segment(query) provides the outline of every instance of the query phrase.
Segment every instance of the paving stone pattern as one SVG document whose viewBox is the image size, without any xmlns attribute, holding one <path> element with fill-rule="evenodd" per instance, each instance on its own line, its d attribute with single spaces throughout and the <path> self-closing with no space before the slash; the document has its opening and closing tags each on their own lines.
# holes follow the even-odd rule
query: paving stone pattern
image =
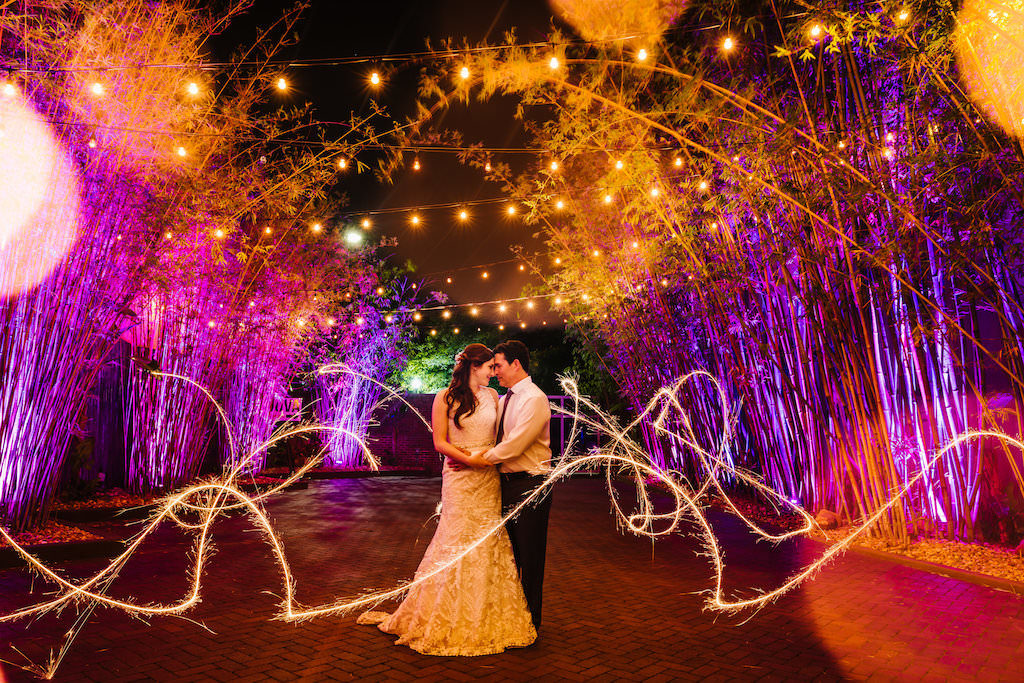
<svg viewBox="0 0 1024 683">
<path fill-rule="evenodd" d="M 808 583 L 754 615 L 728 616 L 704 610 L 701 592 L 711 585 L 710 567 L 692 538 L 682 534 L 653 542 L 618 532 L 602 480 L 576 479 L 558 486 L 552 512 L 543 624 L 539 641 L 532 647 L 478 658 L 434 658 L 393 645 L 393 637 L 355 623 L 355 615 L 325 617 L 297 624 L 273 620 L 281 575 L 257 532 L 240 515 L 221 522 L 216 529 L 217 551 L 204 578 L 203 602 L 184 619 L 164 617 L 141 621 L 112 610 L 97 610 L 65 658 L 56 681 L 576 680 L 580 681 L 765 680 L 1021 680 L 1024 657 L 1024 601 L 1017 596 L 852 553 L 839 558 Z M 317 481 L 306 490 L 282 493 L 267 506 L 286 547 L 303 604 L 319 604 L 410 578 L 435 526 L 429 520 L 439 499 L 440 479 L 385 478 Z M 777 547 L 755 542 L 732 517 L 713 518 L 727 553 L 729 590 L 772 587 L 813 559 L 820 547 L 799 541 Z M 189 545 L 177 531 L 166 530 L 128 565 L 111 594 L 170 603 L 183 593 Z M 41 660 L 74 615 L 66 614 L 23 626 L 0 626 L 0 639 Z M 0 608 L 5 612 L 26 603 L 31 580 L 24 570 L 0 571 Z M 82 560 L 62 565 L 67 576 L 84 577 L 102 563 Z M 23 673 L 5 664 L 7 681 L 31 680 Z M 18 656 L 4 646 L 4 660 Z M 633 500 L 627 487 L 619 500 Z M 34 596 L 44 595 L 37 580 Z"/>
</svg>

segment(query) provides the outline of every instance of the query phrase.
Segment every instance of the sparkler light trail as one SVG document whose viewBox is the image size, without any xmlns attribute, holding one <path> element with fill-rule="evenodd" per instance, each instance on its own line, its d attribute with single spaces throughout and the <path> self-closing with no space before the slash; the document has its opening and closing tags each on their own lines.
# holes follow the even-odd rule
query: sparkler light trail
<svg viewBox="0 0 1024 683">
<path fill-rule="evenodd" d="M 758 538 L 778 542 L 818 528 L 809 513 L 766 485 L 755 474 L 734 466 L 728 455 L 736 415 L 716 378 L 703 371 L 693 372 L 657 392 L 640 415 L 623 427 L 580 392 L 573 379 L 561 379 L 562 388 L 571 400 L 567 409 L 551 408 L 571 419 L 569 444 L 561 461 L 554 467 L 541 487 L 471 544 L 427 574 L 392 588 L 339 599 L 322 605 L 304 606 L 295 599 L 296 584 L 283 543 L 260 504 L 296 481 L 322 461 L 323 450 L 284 481 L 254 496 L 241 491 L 239 480 L 247 463 L 278 441 L 295 435 L 323 431 L 341 433 L 357 441 L 372 469 L 379 465 L 360 436 L 342 429 L 309 424 L 281 431 L 240 459 L 235 457 L 236 443 L 227 416 L 208 391 L 190 379 L 150 368 L 154 377 L 190 383 L 200 388 L 214 405 L 227 433 L 232 465 L 219 478 L 201 482 L 164 498 L 147 524 L 105 568 L 79 583 L 68 581 L 22 547 L 1 527 L 0 535 L 39 576 L 57 587 L 56 597 L 0 616 L 0 623 L 32 618 L 73 605 L 87 613 L 98 606 L 112 607 L 138 617 L 183 614 L 200 601 L 203 570 L 210 553 L 213 523 L 227 511 L 244 510 L 269 546 L 281 573 L 283 592 L 277 619 L 292 622 L 365 610 L 400 597 L 413 586 L 454 565 L 557 482 L 579 470 L 606 465 L 606 481 L 617 519 L 630 533 L 654 538 L 678 532 L 684 518 L 691 519 L 711 565 L 713 587 L 706 592 L 706 608 L 726 612 L 760 609 L 797 586 L 850 546 L 856 537 L 864 533 L 924 475 L 927 468 L 910 480 L 848 537 L 830 546 L 822 555 L 773 589 L 757 591 L 754 597 L 729 598 L 722 588 L 726 568 L 719 542 L 703 510 L 714 491 Z M 172 523 L 194 535 L 195 562 L 188 570 L 189 587 L 176 602 L 149 604 L 111 598 L 105 593 L 129 559 L 163 523 Z M 759 526 L 735 505 L 720 481 L 724 478 L 740 480 L 780 506 L 793 510 L 803 521 L 801 528 L 774 535 Z M 696 453 L 702 481 L 695 487 L 681 473 L 657 466 L 646 451 L 627 435 L 643 422 L 650 425 L 657 433 Z M 678 395 L 692 382 L 708 382 L 719 397 L 722 429 L 715 444 L 700 445 Z M 45 665 L 30 664 L 21 667 L 43 678 L 52 678 L 85 621 L 80 617 Z M 928 468 L 965 441 L 991 436 L 1024 451 L 1024 443 L 997 431 L 970 431 L 958 436 L 927 459 Z M 638 511 L 630 514 L 620 506 L 613 488 L 613 475 L 629 475 L 637 490 Z M 583 453 L 574 450 L 584 427 L 607 436 L 608 445 Z M 655 512 L 650 490 L 654 486 L 668 493 L 674 505 L 668 512 Z M 322 367 L 320 373 L 348 373 L 371 382 L 377 381 L 339 364 Z M 387 396 L 407 403 L 396 391 L 381 384 Z M 416 413 L 428 430 L 428 421 Z"/>
</svg>

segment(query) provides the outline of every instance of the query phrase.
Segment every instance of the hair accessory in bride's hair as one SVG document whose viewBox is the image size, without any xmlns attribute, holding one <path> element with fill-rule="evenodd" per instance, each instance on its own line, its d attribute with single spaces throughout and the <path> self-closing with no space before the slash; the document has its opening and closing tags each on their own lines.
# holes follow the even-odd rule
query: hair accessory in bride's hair
<svg viewBox="0 0 1024 683">
<path fill-rule="evenodd" d="M 464 351 L 459 351 L 454 357 L 454 361 L 457 366 L 461 361 L 465 359 L 465 355 Z"/>
</svg>

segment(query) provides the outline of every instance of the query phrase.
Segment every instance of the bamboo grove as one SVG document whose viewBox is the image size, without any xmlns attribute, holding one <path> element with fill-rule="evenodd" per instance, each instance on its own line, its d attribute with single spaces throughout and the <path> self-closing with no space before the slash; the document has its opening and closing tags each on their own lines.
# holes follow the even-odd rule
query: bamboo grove
<svg viewBox="0 0 1024 683">
<path fill-rule="evenodd" d="M 0 56 L 8 72 L 3 87 L 4 124 L 47 129 L 56 142 L 26 149 L 29 160 L 49 150 L 55 159 L 49 172 L 69 185 L 51 182 L 18 242 L 0 246 L 0 384 L 0 518 L 10 528 L 23 529 L 45 520 L 73 442 L 96 438 L 106 445 L 122 440 L 124 486 L 139 492 L 168 491 L 194 479 L 219 428 L 210 403 L 195 386 L 183 382 L 151 380 L 147 367 L 182 375 L 209 388 L 239 427 L 244 453 L 268 437 L 287 402 L 288 384 L 310 343 L 326 337 L 350 341 L 337 355 L 358 354 L 362 337 L 348 334 L 380 283 L 370 252 L 348 249 L 334 230 L 310 229 L 338 212 L 338 157 L 353 154 L 370 119 L 354 122 L 339 139 L 326 135 L 307 109 L 274 99 L 278 75 L 268 61 L 284 45 L 297 14 L 289 11 L 224 66 L 201 69 L 211 39 L 247 5 L 226 3 L 217 13 L 192 2 L 50 0 L 6 3 L 0 11 Z M 53 272 L 35 272 L 44 256 L 53 258 Z M 259 469 L 266 454 L 258 452 L 249 467 Z"/>
<path fill-rule="evenodd" d="M 576 3 L 567 18 L 590 43 L 578 43 L 554 33 L 546 49 L 516 47 L 514 37 L 465 63 L 477 77 L 460 83 L 454 66 L 424 77 L 425 108 L 432 113 L 469 99 L 515 94 L 540 156 L 524 174 L 481 153 L 466 156 L 523 202 L 548 233 L 550 250 L 536 264 L 574 322 L 601 335 L 622 390 L 637 410 L 661 387 L 696 368 L 711 371 L 740 406 L 731 458 L 810 510 L 828 509 L 851 521 L 869 517 L 918 472 L 926 474 L 873 530 L 896 543 L 918 534 L 1017 541 L 1024 532 L 1022 457 L 993 443 L 968 442 L 929 468 L 929 455 L 965 430 L 994 428 L 1021 434 L 1024 399 L 1024 329 L 1021 268 L 1023 158 L 1020 140 L 996 123 L 991 100 L 969 96 L 964 87 L 977 31 L 1022 26 L 1021 7 L 1011 2 L 968 19 L 949 3 L 814 3 L 768 2 L 620 3 L 625 17 L 633 4 L 659 5 L 658 29 L 627 33 Z M 709 439 L 721 429 L 714 392 L 692 391 L 688 408 L 693 430 Z M 657 464 L 687 470 L 690 455 L 650 431 L 644 435 Z M 1001 45 L 1019 60 L 1024 48 L 1010 37 Z"/>
</svg>

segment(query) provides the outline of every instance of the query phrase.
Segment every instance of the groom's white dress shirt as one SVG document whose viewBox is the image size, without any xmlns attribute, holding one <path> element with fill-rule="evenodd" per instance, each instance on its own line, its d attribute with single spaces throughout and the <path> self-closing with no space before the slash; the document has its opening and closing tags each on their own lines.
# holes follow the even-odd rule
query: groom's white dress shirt
<svg viewBox="0 0 1024 683">
<path fill-rule="evenodd" d="M 525 471 L 534 474 L 546 474 L 550 469 L 551 452 L 550 445 L 550 421 L 551 415 L 547 397 L 527 376 L 510 388 L 511 396 L 507 393 L 499 403 L 499 422 L 504 410 L 503 437 L 501 443 L 483 454 L 483 458 L 492 464 L 497 465 L 500 472 L 508 473 Z"/>
</svg>

